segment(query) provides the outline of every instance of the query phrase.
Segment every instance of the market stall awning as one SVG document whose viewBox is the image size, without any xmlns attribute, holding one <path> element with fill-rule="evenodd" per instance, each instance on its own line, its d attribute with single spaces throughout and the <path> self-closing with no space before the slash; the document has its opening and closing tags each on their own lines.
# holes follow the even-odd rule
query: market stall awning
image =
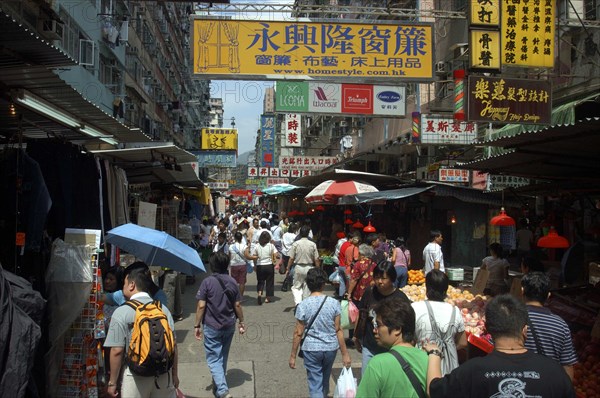
<svg viewBox="0 0 600 398">
<path fill-rule="evenodd" d="M 175 183 L 186 186 L 195 186 L 202 185 L 202 181 L 197 176 L 196 172 L 190 163 L 196 161 L 196 156 L 172 144 L 134 148 L 90 151 L 91 153 L 108 159 L 116 165 L 124 169 L 127 175 L 129 182 L 134 183 L 152 182 Z"/>
<path fill-rule="evenodd" d="M 396 185 L 402 181 L 399 177 L 387 175 L 372 173 L 351 170 L 335 169 L 327 172 L 315 172 L 315 174 L 310 176 L 301 177 L 293 181 L 293 185 L 308 187 L 313 187 L 326 180 L 343 181 L 348 181 L 353 180 L 368 183 L 378 187 L 383 186 L 387 186 Z"/>
<path fill-rule="evenodd" d="M 375 192 L 371 192 L 352 195 L 347 195 L 340 197 L 337 203 L 339 205 L 352 205 L 377 201 L 398 200 L 418 194 L 431 189 L 434 186 L 426 186 L 424 187 L 411 187 Z"/>
<path fill-rule="evenodd" d="M 600 95 L 596 94 L 578 101 L 574 101 L 557 108 L 553 112 L 553 126 L 532 126 L 514 125 L 506 126 L 493 134 L 493 138 L 480 142 L 481 145 L 497 147 L 491 156 L 470 162 L 456 164 L 458 168 L 463 168 L 498 174 L 510 175 L 536 179 L 571 182 L 575 181 L 582 185 L 598 185 L 600 181 L 600 157 L 597 152 L 600 147 Z"/>
<path fill-rule="evenodd" d="M 293 191 L 304 187 L 284 183 L 282 184 L 276 184 L 268 187 L 262 190 L 263 194 L 268 195 L 279 195 Z"/>
</svg>

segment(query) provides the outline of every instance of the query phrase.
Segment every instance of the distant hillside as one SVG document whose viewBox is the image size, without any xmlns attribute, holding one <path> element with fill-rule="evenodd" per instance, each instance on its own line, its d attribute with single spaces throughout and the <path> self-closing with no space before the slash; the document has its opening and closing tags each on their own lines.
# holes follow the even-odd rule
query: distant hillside
<svg viewBox="0 0 600 398">
<path fill-rule="evenodd" d="M 237 163 L 240 164 L 248 164 L 248 161 L 249 157 L 254 155 L 254 151 L 249 151 L 238 155 Z"/>
</svg>

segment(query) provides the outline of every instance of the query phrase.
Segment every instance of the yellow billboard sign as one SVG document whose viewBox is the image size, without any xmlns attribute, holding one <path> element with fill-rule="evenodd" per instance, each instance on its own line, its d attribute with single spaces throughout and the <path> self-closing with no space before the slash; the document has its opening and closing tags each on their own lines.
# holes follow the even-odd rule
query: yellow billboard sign
<svg viewBox="0 0 600 398">
<path fill-rule="evenodd" d="M 489 27 L 497 27 L 500 23 L 500 4 L 503 0 L 470 0 L 469 25 L 479 25 Z"/>
<path fill-rule="evenodd" d="M 556 7 L 555 0 L 539 0 L 535 2 L 527 0 L 512 0 L 510 1 L 502 1 L 502 12 L 501 35 L 503 39 L 502 48 L 503 55 L 502 64 L 507 66 L 554 68 L 555 31 Z"/>
<path fill-rule="evenodd" d="M 237 129 L 219 128 L 201 128 L 201 145 L 203 150 L 238 150 L 238 133 Z"/>
<path fill-rule="evenodd" d="M 491 30 L 476 30 L 474 29 L 469 31 L 470 37 L 470 67 L 476 69 L 499 70 L 501 65 L 501 45 L 500 32 Z"/>
<path fill-rule="evenodd" d="M 393 80 L 433 80 L 433 25 L 426 23 L 412 24 L 348 23 L 326 22 L 269 21 L 223 20 L 198 18 L 193 20 L 193 43 L 192 47 L 193 73 L 210 78 L 245 79 L 280 79 L 291 76 L 332 80 L 388 81 Z"/>
</svg>

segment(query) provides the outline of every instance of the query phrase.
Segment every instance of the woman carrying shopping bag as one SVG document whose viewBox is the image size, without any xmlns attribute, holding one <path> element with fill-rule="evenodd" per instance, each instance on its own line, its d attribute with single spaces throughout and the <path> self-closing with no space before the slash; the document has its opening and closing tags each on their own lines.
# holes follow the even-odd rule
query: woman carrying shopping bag
<svg viewBox="0 0 600 398">
<path fill-rule="evenodd" d="M 270 303 L 274 295 L 274 265 L 276 261 L 276 247 L 271 243 L 271 234 L 267 231 L 263 231 L 259 237 L 258 243 L 254 249 L 252 255 L 247 255 L 247 259 L 256 260 L 257 290 L 257 301 L 258 305 L 262 305 L 262 296 L 264 291 L 266 291 L 265 303 Z"/>
<path fill-rule="evenodd" d="M 312 268 L 307 272 L 306 283 L 311 295 L 298 305 L 295 315 L 297 319 L 289 362 L 290 368 L 295 369 L 297 355 L 303 357 L 308 380 L 309 394 L 311 398 L 320 398 L 327 397 L 329 390 L 329 379 L 338 349 L 340 349 L 344 367 L 350 367 L 351 359 L 345 344 L 343 333 L 340 324 L 341 307 L 338 301 L 323 294 L 323 288 L 328 279 L 326 274 L 321 268 Z M 299 348 L 302 354 L 298 353 Z"/>
</svg>

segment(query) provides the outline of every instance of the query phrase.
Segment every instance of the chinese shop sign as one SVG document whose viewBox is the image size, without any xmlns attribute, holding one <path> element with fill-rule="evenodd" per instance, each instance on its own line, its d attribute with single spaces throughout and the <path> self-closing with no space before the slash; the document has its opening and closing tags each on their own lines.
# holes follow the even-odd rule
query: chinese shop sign
<svg viewBox="0 0 600 398">
<path fill-rule="evenodd" d="M 470 174 L 469 170 L 460 169 L 456 169 L 440 168 L 439 171 L 439 181 L 441 182 L 464 183 L 468 183 Z"/>
<path fill-rule="evenodd" d="M 282 169 L 286 168 L 291 169 L 308 170 L 312 170 L 316 171 L 325 168 L 334 164 L 338 162 L 338 157 L 314 156 L 280 156 L 279 163 L 279 167 Z M 285 176 L 282 173 L 281 176 Z"/>
<path fill-rule="evenodd" d="M 511 79 L 471 76 L 468 80 L 468 120 L 474 121 L 531 124 L 549 124 L 551 120 L 551 86 L 549 81 L 537 80 Z"/>
<path fill-rule="evenodd" d="M 201 139 L 202 149 L 207 150 L 232 150 L 237 151 L 238 141 L 238 134 L 237 129 L 219 128 L 201 128 Z"/>
<path fill-rule="evenodd" d="M 394 116 L 401 117 L 405 116 L 406 100 L 405 87 L 372 85 L 364 84 L 359 85 L 353 84 L 321 83 L 317 82 L 276 82 L 276 112 L 289 112 L 329 114 L 354 114 L 380 116 Z"/>
<path fill-rule="evenodd" d="M 516 188 L 529 185 L 531 181 L 527 178 L 513 176 L 499 175 L 493 175 L 489 174 L 488 177 L 488 190 L 493 191 L 500 190 L 504 190 L 510 188 Z"/>
<path fill-rule="evenodd" d="M 467 145 L 472 144 L 476 139 L 477 127 L 476 123 L 460 121 L 450 118 L 425 114 L 421 114 L 421 128 L 420 133 L 421 139 L 421 143 L 426 144 L 456 144 Z"/>
<path fill-rule="evenodd" d="M 260 167 L 248 167 L 248 178 L 257 178 L 282 179 L 286 179 L 290 177 L 296 178 L 306 176 L 312 175 L 312 171 L 307 169 L 302 169 L 295 167 L 278 168 Z"/>
<path fill-rule="evenodd" d="M 501 66 L 501 43 L 500 32 L 498 31 L 478 30 L 474 29 L 469 31 L 470 37 L 470 67 L 476 69 L 499 70 Z"/>
<path fill-rule="evenodd" d="M 275 116 L 269 115 L 261 115 L 261 121 L 260 154 L 260 163 L 264 166 L 268 167 L 274 165 L 275 135 L 275 131 L 274 127 L 275 123 Z"/>
<path fill-rule="evenodd" d="M 300 115 L 295 113 L 291 114 L 287 113 L 285 117 L 284 126 L 284 134 L 282 144 L 283 147 L 301 147 L 302 138 L 301 123 L 301 119 Z"/>
<path fill-rule="evenodd" d="M 208 187 L 212 190 L 225 190 L 229 189 L 229 182 L 225 181 L 218 181 L 216 182 L 208 182 L 206 183 Z"/>
<path fill-rule="evenodd" d="M 501 28 L 503 65 L 527 67 L 533 67 L 554 68 L 555 33 L 556 5 L 556 0 L 512 0 L 510 1 L 501 1 L 502 7 Z"/>
<path fill-rule="evenodd" d="M 490 27 L 497 27 L 500 23 L 500 2 L 503 0 L 470 0 L 469 15 L 469 24 Z"/>
<path fill-rule="evenodd" d="M 193 74 L 203 74 L 206 78 L 249 79 L 278 79 L 292 75 L 326 79 L 389 81 L 394 79 L 429 81 L 433 79 L 433 25 L 428 23 L 408 24 L 317 22 L 222 20 L 195 18 L 193 22 L 192 52 Z"/>
<path fill-rule="evenodd" d="M 235 151 L 190 151 L 198 158 L 198 167 L 202 168 L 205 167 L 225 167 L 232 168 L 236 167 L 236 163 L 237 157 Z"/>
</svg>

